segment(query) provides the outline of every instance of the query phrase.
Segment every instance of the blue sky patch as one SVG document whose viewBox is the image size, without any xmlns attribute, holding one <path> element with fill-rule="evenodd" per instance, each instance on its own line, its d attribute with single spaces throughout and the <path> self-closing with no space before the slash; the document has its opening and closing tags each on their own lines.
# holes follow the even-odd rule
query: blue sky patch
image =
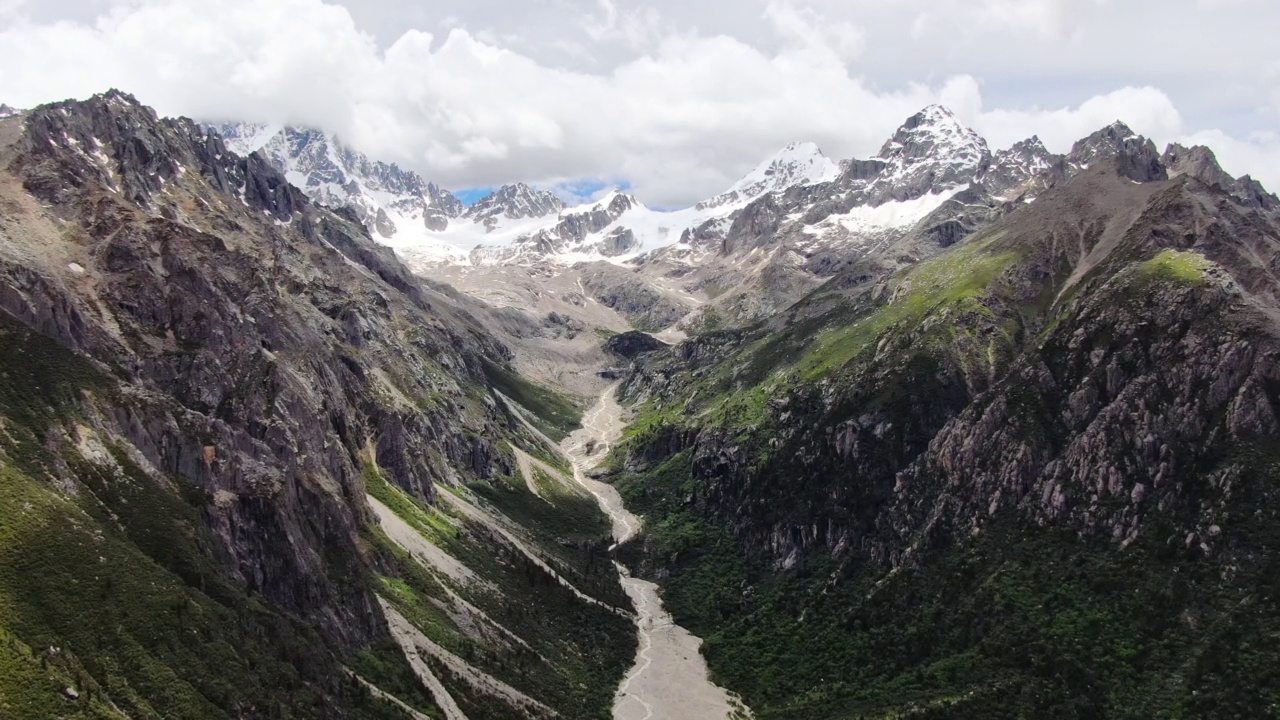
<svg viewBox="0 0 1280 720">
<path fill-rule="evenodd" d="M 481 199 L 495 192 L 496 188 L 490 187 L 480 187 L 461 190 L 453 194 L 466 206 L 470 206 Z"/>
</svg>

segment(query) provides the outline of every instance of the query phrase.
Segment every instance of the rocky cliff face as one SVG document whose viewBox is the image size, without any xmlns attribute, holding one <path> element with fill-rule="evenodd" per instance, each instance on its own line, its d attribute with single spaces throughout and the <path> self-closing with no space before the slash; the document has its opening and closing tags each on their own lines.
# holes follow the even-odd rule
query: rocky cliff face
<svg viewBox="0 0 1280 720">
<path fill-rule="evenodd" d="M 124 93 L 112 92 L 89 100 L 45 106 L 0 123 L 0 309 L 11 337 L 45 338 L 81 372 L 58 381 L 66 393 L 59 406 L 31 416 L 18 372 L 6 374 L 0 470 L 23 473 L 30 497 L 4 497 L 8 502 L 84 508 L 112 537 L 119 532 L 173 574 L 162 582 L 195 606 L 216 605 L 240 631 L 215 632 L 198 617 L 190 617 L 191 649 L 213 659 L 218 641 L 235 657 L 253 662 L 255 648 L 296 676 L 301 667 L 316 705 L 294 704 L 296 716 L 355 716 L 357 706 L 378 705 L 360 683 L 344 679 L 337 663 L 391 672 L 376 682 L 403 684 L 401 698 L 433 702 L 397 653 L 366 666 L 360 659 L 389 642 L 378 577 L 420 573 L 373 529 L 369 482 L 427 508 L 440 504 L 441 489 L 496 482 L 517 472 L 512 442 L 528 444 L 521 420 L 490 389 L 495 382 L 511 397 L 530 391 L 506 366 L 510 356 L 451 295 L 423 285 L 369 235 L 354 212 L 328 210 L 314 203 L 259 154 L 239 157 L 216 135 L 185 119 L 162 119 Z M 163 648 L 189 642 L 156 617 L 156 631 L 144 637 L 109 628 L 116 584 L 74 625 L 35 619 L 64 600 L 87 603 L 84 589 L 65 588 L 22 612 L 34 571 L 27 569 L 0 581 L 7 604 L 0 625 L 37 646 L 64 646 L 83 683 L 134 717 L 266 717 L 284 686 L 212 692 L 208 685 L 239 682 L 235 663 L 196 670 Z M 174 550 L 148 544 L 166 520 L 134 511 L 173 502 L 183 509 Z M 485 530 L 478 539 L 512 550 L 504 537 Z M 517 590 L 482 601 L 526 603 Z M 544 662 L 557 662 L 563 651 L 539 646 Z M 285 629 L 292 622 L 303 639 L 292 649 Z M 116 637 L 83 640 L 81 626 Z M 128 563 L 101 569 L 131 579 Z M 433 585 L 443 608 L 456 602 Z M 101 486 L 88 478 L 121 476 Z M 622 646 L 630 633 L 619 618 Z M 161 670 L 171 679 L 152 686 Z"/>
<path fill-rule="evenodd" d="M 77 351 L 126 370 L 124 381 L 177 400 L 194 426 L 174 438 L 167 434 L 184 423 L 173 417 L 129 419 L 124 440 L 158 453 L 149 459 L 160 471 L 188 477 L 225 502 L 210 509 L 212 523 L 229 531 L 244 528 L 246 538 L 226 537 L 238 572 L 288 607 L 325 612 L 328 602 L 292 587 L 322 587 L 326 569 L 312 557 L 287 558 L 282 568 L 299 576 L 272 577 L 256 564 L 269 556 L 248 542 L 251 536 L 296 536 L 298 553 L 325 543 L 298 499 L 304 494 L 329 507 L 331 532 L 352 534 L 357 519 L 344 501 L 359 489 L 359 452 L 370 446 L 399 485 L 429 499 L 435 482 L 449 480 L 454 464 L 489 475 L 494 453 L 471 443 L 445 413 L 465 402 L 465 384 L 480 376 L 481 357 L 502 358 L 504 350 L 458 319 L 433 309 L 433 301 L 387 251 L 376 246 L 353 219 L 323 212 L 261 159 L 233 156 L 218 139 L 188 122 L 161 120 L 127 96 L 115 92 L 80 105 L 45 107 L 27 118 L 10 167 L 33 197 L 51 204 L 58 219 L 70 225 L 65 246 L 39 249 L 46 258 L 69 261 L 43 267 L 50 279 L 32 278 L 31 264 L 9 264 L 5 310 Z M 399 401 L 406 392 L 441 405 L 436 414 L 411 412 Z M 444 455 L 433 460 L 419 454 L 428 437 L 441 438 Z M 242 518 L 256 500 L 265 501 L 266 517 Z M 334 629 L 359 630 L 359 623 L 333 622 Z M 394 366 L 397 355 L 426 362 Z M 484 428 L 484 411 L 472 420 Z"/>
<path fill-rule="evenodd" d="M 937 717 L 965 716 L 996 706 L 1048 710 L 1055 702 L 1011 696 L 994 675 L 1005 672 L 1107 715 L 1117 707 L 1095 693 L 1130 681 L 1053 679 L 1011 659 L 1004 642 L 1047 643 L 1062 672 L 1062 639 L 1012 617 L 925 601 L 999 587 L 1052 607 L 1065 592 L 1111 607 L 1096 637 L 1074 633 L 1068 641 L 1108 643 L 1150 607 L 1115 598 L 1109 588 L 1078 589 L 1061 573 L 1004 584 L 1023 567 L 1018 542 L 1105 572 L 1128 567 L 1135 588 L 1186 572 L 1204 595 L 1163 604 L 1139 643 L 1156 655 L 1173 646 L 1209 653 L 1217 629 L 1238 621 L 1212 604 L 1265 596 L 1264 628 L 1278 617 L 1267 576 L 1280 510 L 1272 488 L 1277 433 L 1275 363 L 1280 344 L 1276 298 L 1280 219 L 1202 153 L 1173 149 L 1163 162 L 1151 144 L 1116 124 L 1083 141 L 1061 162 L 1024 145 L 1021 154 L 1065 178 L 1029 203 L 1000 211 L 972 234 L 895 272 L 868 260 L 842 269 L 833 280 L 757 330 L 698 338 L 648 360 L 627 387 L 640 409 L 636 437 L 616 459 L 623 495 L 650 509 L 646 567 L 670 575 L 677 606 L 708 634 L 713 666 L 757 690 L 747 701 L 781 717 L 930 708 Z M 928 647 L 895 635 L 894 670 L 858 670 L 856 658 L 880 641 L 858 629 L 888 624 L 934 633 Z M 912 685 L 899 701 L 859 699 L 855 687 L 908 687 L 902 673 L 928 673 L 931 661 L 982 672 Z M 1215 692 L 1208 706 L 1261 707 L 1251 668 L 1224 660 L 1238 696 Z M 778 643 L 793 660 L 743 672 L 749 626 L 757 643 Z M 1135 678 L 1163 662 L 1148 655 L 1115 660 Z M 984 632 L 952 638 L 945 629 L 953 623 L 983 622 Z M 1202 676 L 1178 670 L 1189 703 Z M 822 676 L 829 693 L 809 697 L 800 688 Z M 733 537 L 742 554 L 721 553 L 721 532 Z M 906 236 L 890 252 L 908 252 L 925 238 Z M 1205 625 L 1179 625 L 1178 613 L 1197 613 Z M 1117 651 L 1107 643 L 1090 652 L 1109 661 Z M 958 690 L 968 701 L 940 701 Z M 999 184 L 1021 182 L 1006 172 Z"/>
<path fill-rule="evenodd" d="M 718 357 L 715 382 L 761 394 L 788 417 L 830 416 L 832 426 L 794 425 L 777 416 L 737 427 L 749 437 L 771 437 L 771 462 L 853 463 L 840 472 L 861 478 L 855 490 L 882 499 L 892 490 L 916 503 L 921 494 L 909 484 L 929 472 L 963 473 L 965 488 L 988 472 L 1005 479 L 977 493 L 972 518 L 960 523 L 953 505 L 945 515 L 969 534 L 1007 502 L 1038 520 L 1069 518 L 1096 530 L 1100 497 L 1145 498 L 1175 472 L 1167 453 L 1190 452 L 1195 438 L 1226 422 L 1220 441 L 1245 441 L 1238 428 L 1270 433 L 1270 400 L 1257 394 L 1270 385 L 1268 353 L 1275 334 L 1272 268 L 1280 246 L 1279 217 L 1225 191 L 1235 183 L 1209 185 L 1189 176 L 1122 187 L 1134 168 L 1145 164 L 1149 148 L 1139 146 L 1136 159 L 1116 156 L 942 255 L 875 283 L 854 268 L 741 342 L 764 337 L 764 348 Z M 733 459 L 724 437 L 714 432 L 695 449 L 694 476 L 704 480 L 752 475 L 751 495 L 725 498 L 740 518 L 753 503 L 769 503 L 795 491 L 778 487 L 776 496 L 762 497 L 758 465 Z M 818 532 L 771 529 L 759 542 L 785 556 L 812 543 L 844 548 L 864 543 L 822 521 Z M 1002 429 L 1018 423 L 1001 392 L 1017 393 L 1020 410 L 1036 409 L 1060 438 L 1048 447 L 1032 447 L 1004 436 Z M 692 387 L 710 390 L 693 380 L 709 370 L 674 376 L 667 370 L 633 381 L 643 396 L 678 398 Z M 1123 424 L 1135 444 L 1103 450 L 1095 444 L 1117 435 L 1092 423 Z M 1103 482 L 1091 492 L 1064 490 L 1065 477 Z M 1123 470 L 1101 467 L 1108 452 L 1132 454 Z M 1133 530 L 1103 523 L 1102 530 L 1123 541 Z M 909 541 L 879 559 L 900 563 Z M 1141 422 L 1169 422 L 1179 410 L 1197 415 L 1156 427 Z M 1087 446 L 1095 455 L 1053 459 Z M 1126 479 L 1123 486 L 1106 487 L 1107 476 Z M 1074 504 L 1063 499 L 1081 495 L 1093 501 Z M 953 436 L 965 425 L 966 441 Z M 1207 390 L 1212 377 L 1227 378 Z M 1079 242 L 1064 244 L 1074 231 Z"/>
</svg>

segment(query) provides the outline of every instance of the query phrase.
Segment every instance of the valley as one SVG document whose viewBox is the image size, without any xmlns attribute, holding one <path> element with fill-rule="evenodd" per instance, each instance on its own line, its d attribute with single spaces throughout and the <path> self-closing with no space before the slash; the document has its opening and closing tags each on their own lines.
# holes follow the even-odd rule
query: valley
<svg viewBox="0 0 1280 720">
<path fill-rule="evenodd" d="M 736 699 L 710 681 L 700 650 L 701 641 L 676 623 L 664 608 L 657 584 L 633 577 L 619 564 L 623 584 L 635 610 L 640 639 L 636 660 L 619 687 L 613 711 L 614 717 L 620 720 L 649 720 L 666 717 L 705 718 L 709 720 L 750 717 L 749 711 Z M 584 413 L 582 428 L 564 441 L 564 451 L 573 463 L 574 479 L 591 492 L 612 521 L 615 545 L 627 542 L 641 530 L 643 520 L 627 510 L 615 487 L 588 476 L 624 432 L 623 412 L 616 399 L 616 386 L 610 386 L 591 409 Z"/>
<path fill-rule="evenodd" d="M 1208 148 L 1156 145 L 1116 122 L 1054 155 L 1035 137 L 997 151 L 943 106 L 912 114 L 872 158 L 828 159 L 811 143 L 792 143 L 722 193 L 684 209 L 656 211 L 617 189 L 574 208 L 550 192 L 515 182 L 469 205 L 416 174 L 360 155 L 323 131 L 163 118 L 128 94 L 116 91 L 0 117 L 0 716 L 42 718 L 620 718 L 1266 717 L 1278 701 L 1280 470 L 1280 202 L 1253 179 L 1225 174 Z"/>
</svg>

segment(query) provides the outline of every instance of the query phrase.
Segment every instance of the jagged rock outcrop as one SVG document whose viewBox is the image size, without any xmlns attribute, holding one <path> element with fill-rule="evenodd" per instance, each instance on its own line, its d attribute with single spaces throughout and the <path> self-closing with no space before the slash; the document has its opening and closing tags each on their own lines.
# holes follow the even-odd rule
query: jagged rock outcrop
<svg viewBox="0 0 1280 720">
<path fill-rule="evenodd" d="M 1171 176 L 1190 175 L 1207 184 L 1218 187 L 1232 194 L 1241 200 L 1255 207 L 1267 210 L 1280 209 L 1280 200 L 1273 194 L 1269 193 L 1255 180 L 1247 176 L 1235 179 L 1221 169 L 1214 154 L 1209 148 L 1202 146 L 1187 148 L 1175 143 L 1168 146 L 1161 160 Z"/>
<path fill-rule="evenodd" d="M 1122 175 L 1136 182 L 1149 182 L 1167 179 L 1168 175 L 1160 160 L 1160 155 L 1153 142 L 1136 134 L 1124 123 L 1118 121 L 1075 143 L 1067 158 L 1068 165 L 1076 172 L 1086 169 L 1104 159 L 1119 158 Z"/>
<path fill-rule="evenodd" d="M 624 333 L 620 333 L 609 338 L 605 343 L 605 350 L 625 359 L 633 360 L 643 355 L 669 346 L 646 332 L 632 331 Z"/>
<path fill-rule="evenodd" d="M 1051 154 L 1036 135 L 1014 145 L 1009 149 L 996 152 L 983 177 L 983 184 L 992 195 L 1006 197 L 1019 195 L 1024 193 L 1041 191 L 1063 180 L 1067 174 L 1064 157 Z"/>
<path fill-rule="evenodd" d="M 410 238 L 422 230 L 443 232 L 452 220 L 461 216 L 466 208 L 449 192 L 398 166 L 373 160 L 347 146 L 335 136 L 313 129 L 238 123 L 221 123 L 208 126 L 221 136 L 229 149 L 243 157 L 258 153 L 315 201 L 333 208 L 346 207 L 353 209 L 364 224 L 384 240 L 395 239 L 403 229 Z"/>
<path fill-rule="evenodd" d="M 504 186 L 497 191 L 479 200 L 464 212 L 464 216 L 489 227 L 496 225 L 500 218 L 516 219 L 535 218 L 556 214 L 565 207 L 564 203 L 551 192 L 536 190 L 523 183 Z"/>
</svg>

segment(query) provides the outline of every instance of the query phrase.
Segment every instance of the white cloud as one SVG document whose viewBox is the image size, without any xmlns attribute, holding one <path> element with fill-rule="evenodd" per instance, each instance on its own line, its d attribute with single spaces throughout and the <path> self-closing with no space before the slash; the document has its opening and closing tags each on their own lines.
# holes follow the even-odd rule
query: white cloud
<svg viewBox="0 0 1280 720">
<path fill-rule="evenodd" d="M 1126 88 L 1091 98 L 1078 106 L 1044 110 L 991 110 L 974 119 L 974 124 L 996 147 L 1004 147 L 1026 137 L 1029 129 L 1034 130 L 1051 150 L 1066 153 L 1074 142 L 1117 120 L 1122 120 L 1137 132 L 1160 142 L 1171 141 L 1183 134 L 1183 122 L 1180 114 L 1166 94 L 1155 88 Z"/>
<path fill-rule="evenodd" d="M 829 51 L 844 59 L 851 59 L 862 53 L 865 43 L 864 31 L 852 23 L 832 19 L 821 14 L 811 6 L 799 4 L 793 0 L 768 0 L 765 7 L 764 16 L 778 34 L 794 49 L 817 49 Z"/>
<path fill-rule="evenodd" d="M 24 8 L 26 4 L 26 0 L 0 0 L 0 21 L 7 21 L 18 15 Z"/>
<path fill-rule="evenodd" d="M 583 18 L 581 25 L 584 31 L 593 42 L 621 42 L 631 49 L 642 49 L 650 47 L 660 39 L 662 34 L 660 13 L 654 8 L 649 6 L 619 10 L 615 0 L 598 0 L 598 11 Z"/>
<path fill-rule="evenodd" d="M 1197 6 L 1209 9 L 1216 9 L 1255 6 L 1262 5 L 1266 0 L 1196 0 Z"/>
<path fill-rule="evenodd" d="M 363 31 L 345 8 L 318 0 L 224 0 L 213 13 L 203 0 L 133 0 L 89 21 L 0 23 L 0 100 L 18 106 L 121 87 L 168 114 L 309 124 L 331 129 L 374 157 L 402 163 L 449 187 L 485 186 L 520 180 L 549 185 L 589 178 L 631 183 L 639 197 L 655 206 L 688 203 L 720 191 L 771 152 L 793 140 L 813 140 L 836 158 L 873 154 L 903 119 L 930 102 L 944 102 L 1001 147 L 1037 132 L 1055 150 L 1119 118 L 1161 142 L 1194 135 L 1168 93 L 1151 86 L 1127 87 L 1042 108 L 1031 102 L 989 103 L 986 76 L 964 72 L 957 61 L 896 83 L 877 80 L 869 53 L 885 37 L 868 29 L 886 13 L 917 13 L 924 0 L 854 0 L 759 0 L 754 20 L 765 30 L 760 39 L 701 30 L 684 15 L 687 5 L 639 5 L 603 0 L 576 5 L 572 33 L 544 36 L 503 25 L 476 25 L 462 16 L 420 23 L 423 28 L 447 28 L 439 35 L 407 28 L 382 46 Z M 1097 0 L 1029 0 L 1040 8 L 984 24 L 986 32 L 1054 39 L 1077 32 L 1067 10 L 1097 6 Z M 1250 147 L 1266 147 L 1267 138 L 1238 140 L 1219 132 L 1228 170 L 1251 173 L 1280 188 L 1280 164 Z M 632 50 L 604 68 L 563 65 L 564 59 L 602 55 L 622 45 Z M 998 11 L 1007 0 L 982 0 L 975 17 Z M 939 0 L 937 12 L 957 12 L 959 0 Z M 555 60 L 538 54 L 541 46 L 554 49 Z"/>
<path fill-rule="evenodd" d="M 1045 38 L 1064 39 L 1074 35 L 1089 12 L 1107 0 L 939 0 L 925 3 L 907 0 L 921 7 L 912 28 L 918 36 L 991 31 L 1027 32 Z"/>
</svg>

